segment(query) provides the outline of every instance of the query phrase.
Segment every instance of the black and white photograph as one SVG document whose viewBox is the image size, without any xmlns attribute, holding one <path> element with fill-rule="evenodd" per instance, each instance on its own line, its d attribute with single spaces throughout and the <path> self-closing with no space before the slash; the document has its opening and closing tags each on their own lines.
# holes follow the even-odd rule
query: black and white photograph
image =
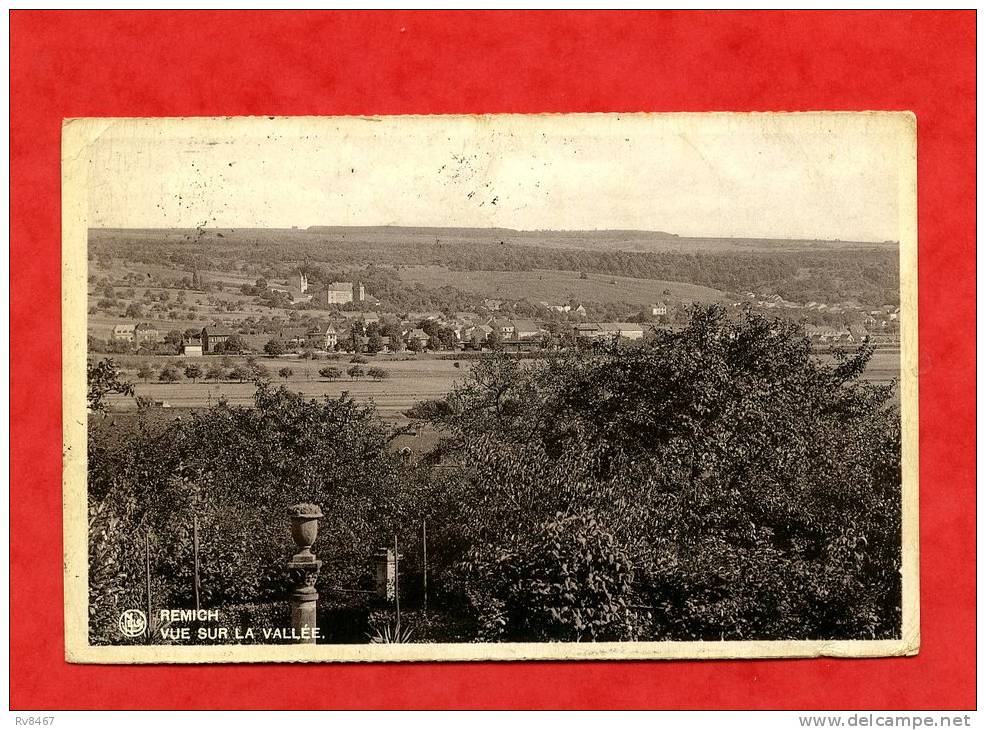
<svg viewBox="0 0 986 730">
<path fill-rule="evenodd" d="M 605 114 L 367 117 L 263 117 L 67 120 L 63 128 L 63 300 L 66 655 L 73 662 L 377 661 L 872 656 L 918 652 L 916 175 L 914 118 L 906 113 L 817 113 L 793 114 Z"/>
</svg>

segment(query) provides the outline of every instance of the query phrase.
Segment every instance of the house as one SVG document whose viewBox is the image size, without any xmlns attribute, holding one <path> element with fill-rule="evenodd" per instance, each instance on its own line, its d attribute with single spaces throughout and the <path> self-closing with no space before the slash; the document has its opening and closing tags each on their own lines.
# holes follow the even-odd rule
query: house
<svg viewBox="0 0 986 730">
<path fill-rule="evenodd" d="M 572 311 L 576 314 L 583 317 L 587 316 L 587 311 L 584 305 L 580 304 L 576 307 Z"/>
<path fill-rule="evenodd" d="M 307 346 L 308 342 L 308 332 L 305 328 L 293 327 L 286 327 L 271 333 L 266 340 L 277 339 L 281 340 L 289 351 L 303 348 Z"/>
<path fill-rule="evenodd" d="M 132 324 L 120 324 L 113 327 L 112 334 L 111 336 L 114 341 L 121 341 L 134 342 L 136 337 L 135 332 L 136 325 Z"/>
<path fill-rule="evenodd" d="M 582 323 L 574 326 L 573 329 L 573 333 L 576 339 L 579 340 L 593 339 L 601 334 L 599 325 L 592 323 Z"/>
<path fill-rule="evenodd" d="M 328 284 L 324 290 L 316 294 L 313 298 L 315 302 L 322 306 L 344 304 L 356 301 L 360 302 L 365 301 L 366 296 L 364 286 L 360 283 L 354 288 L 353 282 L 333 282 Z"/>
<path fill-rule="evenodd" d="M 668 308 L 666 302 L 659 302 L 651 306 L 651 315 L 656 317 L 657 316 L 667 316 L 668 312 Z"/>
<path fill-rule="evenodd" d="M 302 271 L 293 275 L 289 279 L 289 286 L 303 295 L 308 289 L 309 285 L 307 277 Z"/>
<path fill-rule="evenodd" d="M 191 340 L 191 341 L 183 343 L 181 349 L 181 355 L 185 357 L 201 357 L 203 354 L 203 348 L 200 340 Z"/>
<path fill-rule="evenodd" d="M 474 342 L 485 343 L 493 331 L 493 328 L 485 324 L 481 324 L 467 328 L 463 330 L 463 341 L 468 342 Z"/>
<path fill-rule="evenodd" d="M 318 327 L 313 327 L 306 332 L 306 344 L 314 349 L 327 350 L 331 350 L 335 348 L 338 343 L 339 332 L 333 327 L 329 326 L 324 328 Z"/>
<path fill-rule="evenodd" d="M 140 323 L 135 326 L 134 333 L 135 337 L 134 341 L 139 344 L 144 343 L 157 343 L 163 341 L 161 334 L 157 329 L 146 323 Z"/>
<path fill-rule="evenodd" d="M 628 323 L 598 323 L 599 336 L 616 336 L 627 339 L 634 340 L 638 340 L 642 338 L 644 333 L 644 327 L 638 324 Z"/>
<path fill-rule="evenodd" d="M 494 330 L 498 332 L 501 337 L 505 339 L 510 338 L 515 334 L 515 327 L 513 321 L 500 318 L 493 318 L 487 323 Z"/>
<path fill-rule="evenodd" d="M 411 347 L 412 342 L 416 341 L 422 346 L 429 342 L 429 335 L 423 330 L 419 328 L 412 329 L 406 334 L 405 341 L 408 347 Z"/>
<path fill-rule="evenodd" d="M 503 304 L 503 300 L 493 299 L 484 299 L 483 302 L 485 307 L 490 311 L 499 311 L 499 310 Z"/>
<path fill-rule="evenodd" d="M 512 322 L 513 328 L 513 337 L 520 340 L 540 338 L 543 330 L 536 323 L 530 320 L 515 320 Z"/>
<path fill-rule="evenodd" d="M 306 301 L 311 299 L 311 295 L 304 296 L 310 286 L 306 275 L 300 271 L 288 277 L 287 283 L 283 284 L 272 282 L 268 282 L 268 290 L 281 292 L 290 296 L 295 301 Z"/>
<path fill-rule="evenodd" d="M 228 328 L 212 327 L 203 327 L 200 338 L 202 343 L 203 352 L 207 354 L 215 352 L 216 345 L 224 344 L 228 339 L 237 333 L 233 330 Z"/>
<path fill-rule="evenodd" d="M 869 332 L 865 328 L 858 325 L 851 325 L 848 329 L 850 341 L 855 342 L 862 342 L 869 338 Z"/>
</svg>

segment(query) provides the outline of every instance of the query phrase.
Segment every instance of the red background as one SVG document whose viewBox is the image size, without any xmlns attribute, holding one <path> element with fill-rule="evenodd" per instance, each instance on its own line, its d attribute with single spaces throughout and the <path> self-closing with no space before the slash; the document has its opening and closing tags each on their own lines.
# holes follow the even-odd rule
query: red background
<svg viewBox="0 0 986 730">
<path fill-rule="evenodd" d="M 11 49 L 11 456 L 11 706 L 17 709 L 122 708 L 586 707 L 851 709 L 974 708 L 975 692 L 975 12 L 492 13 L 14 12 L 10 17 Z M 913 110 L 918 117 L 919 145 L 921 516 L 921 655 L 907 659 L 678 662 L 164 667 L 73 666 L 63 662 L 62 612 L 60 464 L 59 147 L 61 119 L 79 116 L 270 115 L 820 109 Z"/>
</svg>

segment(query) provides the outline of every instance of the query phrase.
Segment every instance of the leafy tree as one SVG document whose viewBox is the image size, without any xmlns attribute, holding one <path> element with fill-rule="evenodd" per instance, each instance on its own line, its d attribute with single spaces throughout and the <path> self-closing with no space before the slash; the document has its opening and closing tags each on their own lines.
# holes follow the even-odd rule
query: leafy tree
<svg viewBox="0 0 986 730">
<path fill-rule="evenodd" d="M 207 368 L 205 372 L 205 378 L 208 380 L 218 381 L 224 378 L 227 373 L 220 363 L 211 363 Z"/>
<path fill-rule="evenodd" d="M 177 368 L 173 364 L 168 364 L 163 367 L 160 372 L 158 378 L 160 382 L 167 383 L 173 383 L 177 382 L 182 378 Z"/>
<path fill-rule="evenodd" d="M 379 367 L 372 367 L 367 370 L 367 375 L 375 380 L 380 380 L 385 379 L 389 377 L 389 373 L 386 369 Z"/>
<path fill-rule="evenodd" d="M 237 334 L 233 334 L 224 341 L 216 351 L 226 354 L 242 354 L 246 349 L 246 345 L 241 336 Z"/>
<path fill-rule="evenodd" d="M 331 556 L 322 569 L 317 588 L 357 584 L 368 578 L 374 552 L 408 524 L 407 534 L 414 534 L 420 524 L 404 511 L 413 492 L 409 464 L 388 447 L 395 434 L 372 410 L 349 399 L 314 400 L 260 383 L 252 407 L 237 407 L 224 403 L 194 412 L 179 420 L 145 420 L 127 435 L 98 424 L 90 427 L 89 453 L 90 579 L 90 639 L 95 643 L 119 642 L 118 614 L 125 605 L 139 605 L 143 589 L 144 535 L 152 535 L 152 591 L 162 605 L 190 605 L 193 566 L 191 534 L 193 515 L 199 523 L 202 600 L 206 606 L 282 600 L 288 587 L 284 573 L 284 558 L 295 549 L 288 533 L 288 505 L 304 502 L 319 504 L 325 514 L 316 548 L 320 555 Z"/>
<path fill-rule="evenodd" d="M 230 378 L 240 383 L 254 378 L 254 370 L 244 363 L 239 363 L 229 373 Z"/>
<path fill-rule="evenodd" d="M 343 372 L 339 368 L 331 366 L 325 366 L 318 371 L 320 376 L 329 380 L 336 380 L 342 377 Z"/>
<path fill-rule="evenodd" d="M 286 347 L 283 340 L 275 337 L 270 339 L 264 346 L 264 350 L 267 355 L 271 357 L 278 357 L 284 355 L 286 351 Z"/>
<path fill-rule="evenodd" d="M 491 350 L 498 351 L 503 349 L 503 338 L 499 328 L 494 327 L 487 339 L 487 342 Z"/>
<path fill-rule="evenodd" d="M 137 375 L 144 383 L 154 376 L 154 368 L 149 363 L 145 362 L 139 365 L 137 371 Z"/>
<path fill-rule="evenodd" d="M 144 315 L 144 311 L 142 306 L 138 302 L 133 302 L 128 306 L 126 311 L 125 316 L 129 318 L 138 319 L 142 318 Z"/>
<path fill-rule="evenodd" d="M 364 376 L 366 373 L 362 367 L 358 365 L 355 365 L 347 369 L 347 373 L 351 379 L 358 379 Z"/>
<path fill-rule="evenodd" d="M 514 534 L 506 544 L 492 552 L 483 549 L 475 550 L 476 562 L 466 562 L 467 590 L 475 607 L 482 611 L 481 638 L 487 640 L 536 641 L 570 641 L 631 640 L 637 638 L 644 624 L 633 610 L 633 567 L 631 558 L 624 547 L 590 513 L 569 515 L 559 513 L 527 533 Z"/>
<path fill-rule="evenodd" d="M 201 366 L 196 363 L 189 363 L 185 365 L 184 370 L 185 377 L 192 381 L 194 383 L 198 378 L 202 377 L 203 373 Z"/>
<path fill-rule="evenodd" d="M 368 362 L 366 358 L 357 355 L 348 360 L 352 364 L 365 364 Z"/>
<path fill-rule="evenodd" d="M 286 366 L 282 367 L 278 370 L 278 375 L 285 380 L 289 378 L 294 374 L 292 368 Z"/>
<path fill-rule="evenodd" d="M 184 335 L 182 331 L 176 329 L 172 329 L 166 334 L 164 338 L 165 343 L 173 345 L 177 347 L 182 345 L 184 339 Z"/>
<path fill-rule="evenodd" d="M 404 411 L 404 415 L 410 419 L 431 420 L 429 421 L 438 422 L 451 414 L 451 406 L 448 399 L 442 398 L 440 399 L 431 399 L 417 402 L 410 408 Z"/>
<path fill-rule="evenodd" d="M 133 384 L 122 377 L 120 369 L 113 359 L 103 359 L 97 363 L 87 361 L 87 396 L 88 408 L 92 411 L 97 412 L 105 410 L 105 397 L 112 394 L 132 396 L 134 392 Z"/>
<path fill-rule="evenodd" d="M 418 337 L 413 337 L 409 340 L 408 347 L 409 350 L 415 353 L 421 352 L 424 348 L 424 344 Z"/>
<path fill-rule="evenodd" d="M 368 342 L 366 347 L 366 351 L 371 354 L 375 354 L 381 352 L 384 348 L 383 338 L 379 332 L 375 328 L 368 336 Z"/>
<path fill-rule="evenodd" d="M 433 421 L 449 435 L 442 449 L 463 466 L 461 477 L 444 481 L 464 513 L 452 517 L 461 533 L 449 542 L 473 546 L 457 570 L 464 581 L 472 566 L 495 565 L 499 555 L 533 543 L 556 515 L 592 515 L 619 553 L 633 557 L 632 604 L 660 609 L 638 611 L 632 623 L 642 636 L 655 639 L 886 638 L 900 635 L 900 421 L 893 388 L 858 379 L 873 351 L 866 345 L 830 366 L 819 361 L 796 326 L 748 314 L 731 322 L 721 308 L 694 309 L 683 331 L 660 331 L 652 341 L 612 351 L 572 352 L 522 364 L 504 356 L 476 363 L 468 382 L 453 393 Z M 514 589 L 489 577 L 472 584 L 501 587 L 470 599 L 482 624 L 494 620 Z"/>
</svg>

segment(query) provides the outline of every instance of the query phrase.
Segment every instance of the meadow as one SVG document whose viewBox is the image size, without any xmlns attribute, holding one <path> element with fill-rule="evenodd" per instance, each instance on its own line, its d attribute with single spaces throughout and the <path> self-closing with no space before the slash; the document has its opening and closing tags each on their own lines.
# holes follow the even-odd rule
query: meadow
<svg viewBox="0 0 986 730">
<path fill-rule="evenodd" d="M 300 358 L 258 358 L 257 362 L 266 367 L 273 382 L 310 397 L 338 397 L 344 393 L 358 401 L 373 402 L 382 417 L 401 420 L 403 412 L 419 401 L 443 396 L 469 373 L 469 360 L 457 361 L 403 354 L 367 357 L 362 369 L 379 368 L 387 372 L 387 378 L 378 381 L 366 376 L 354 380 L 344 373 L 350 366 L 348 355 L 332 360 L 308 360 Z M 185 380 L 177 383 L 140 382 L 132 369 L 125 374 L 135 383 L 137 396 L 165 402 L 172 407 L 208 407 L 223 398 L 236 405 L 252 405 L 256 385 L 252 382 Z M 162 365 L 176 358 L 122 358 L 121 363 L 126 367 L 140 361 Z M 344 371 L 341 378 L 329 381 L 317 372 L 328 365 Z M 108 401 L 114 408 L 132 408 L 132 399 L 115 396 Z M 221 359 L 208 356 L 192 360 L 206 369 L 210 363 Z M 286 378 L 279 376 L 278 371 L 285 367 L 291 368 L 293 374 Z"/>
<path fill-rule="evenodd" d="M 533 302 L 567 303 L 571 300 L 598 302 L 625 302 L 638 305 L 649 305 L 662 300 L 688 300 L 702 303 L 719 302 L 729 299 L 724 292 L 708 287 L 664 280 L 635 278 L 602 274 L 586 274 L 586 278 L 581 278 L 580 272 L 537 269 L 533 271 L 455 271 L 439 266 L 409 266 L 399 269 L 401 280 L 410 285 L 419 284 L 428 287 L 450 286 L 487 297 L 513 300 L 526 299 Z"/>
</svg>

